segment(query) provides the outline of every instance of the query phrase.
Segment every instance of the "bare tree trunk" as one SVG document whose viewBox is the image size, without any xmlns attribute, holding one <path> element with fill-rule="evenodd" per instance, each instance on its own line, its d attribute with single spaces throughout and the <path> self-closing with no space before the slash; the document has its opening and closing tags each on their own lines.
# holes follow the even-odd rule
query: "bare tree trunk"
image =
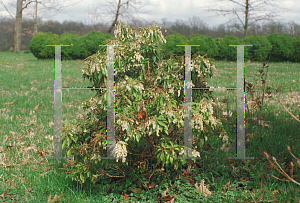
<svg viewBox="0 0 300 203">
<path fill-rule="evenodd" d="M 248 23 L 248 17 L 249 5 L 248 0 L 246 0 L 245 15 L 245 22 L 244 33 L 244 37 L 247 37 Z"/>
<path fill-rule="evenodd" d="M 35 16 L 34 29 L 33 35 L 37 33 L 38 32 L 37 23 L 37 0 L 36 1 L 36 12 Z"/>
<path fill-rule="evenodd" d="M 15 22 L 14 33 L 14 52 L 21 52 L 21 37 L 22 21 L 22 6 L 23 0 L 17 0 L 16 18 Z"/>
<path fill-rule="evenodd" d="M 108 31 L 108 33 L 111 33 L 114 27 L 117 22 L 119 14 L 120 4 L 121 4 L 121 0 L 119 0 L 119 2 L 117 8 L 117 12 L 115 18 L 115 19 L 110 27 Z"/>
</svg>

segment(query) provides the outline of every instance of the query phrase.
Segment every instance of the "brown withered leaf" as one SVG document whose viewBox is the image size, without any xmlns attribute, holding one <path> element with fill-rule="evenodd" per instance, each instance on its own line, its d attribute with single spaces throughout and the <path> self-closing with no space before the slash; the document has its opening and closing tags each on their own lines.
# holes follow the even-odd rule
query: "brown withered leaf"
<svg viewBox="0 0 300 203">
<path fill-rule="evenodd" d="M 137 119 L 138 121 L 144 118 L 143 117 L 142 109 L 140 109 L 140 111 L 138 113 Z"/>
<path fill-rule="evenodd" d="M 48 196 L 47 203 L 52 203 L 59 202 L 59 198 L 60 198 L 64 195 L 62 194 L 58 196 L 55 194 L 54 198 L 51 200 L 51 194 Z"/>
<path fill-rule="evenodd" d="M 229 183 L 230 185 L 230 180 L 228 180 L 224 187 L 225 190 L 230 191 L 230 186 Z"/>
<path fill-rule="evenodd" d="M 143 193 L 141 188 L 133 188 L 129 187 L 132 192 L 135 193 L 139 194 Z"/>
<path fill-rule="evenodd" d="M 5 192 L 0 195 L 0 199 L 4 199 L 4 198 L 7 193 L 8 192 Z"/>
<path fill-rule="evenodd" d="M 34 110 L 37 110 L 39 108 L 39 104 L 36 104 L 34 108 Z"/>
<path fill-rule="evenodd" d="M 212 192 L 208 190 L 204 184 L 205 180 L 203 179 L 202 178 L 201 183 L 199 186 L 197 182 L 195 185 L 195 189 L 196 188 L 198 192 L 202 193 L 204 197 L 207 197 L 208 193 L 209 195 L 213 195 L 213 194 Z"/>
<path fill-rule="evenodd" d="M 30 83 L 33 84 L 38 81 L 37 80 L 37 79 L 34 80 Z"/>
<path fill-rule="evenodd" d="M 127 194 L 125 192 L 124 196 L 124 200 L 127 202 L 129 202 Z"/>
<path fill-rule="evenodd" d="M 148 184 L 147 183 L 147 187 L 150 189 L 155 188 L 156 184 L 152 183 Z"/>
</svg>

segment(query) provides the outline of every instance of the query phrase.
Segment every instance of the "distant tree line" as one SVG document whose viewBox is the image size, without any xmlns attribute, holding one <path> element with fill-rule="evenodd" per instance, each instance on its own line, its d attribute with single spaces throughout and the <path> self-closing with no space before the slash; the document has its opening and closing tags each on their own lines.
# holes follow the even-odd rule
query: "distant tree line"
<svg viewBox="0 0 300 203">
<path fill-rule="evenodd" d="M 207 35 L 213 38 L 217 38 L 218 37 L 223 38 L 224 36 L 231 35 L 235 36 L 242 40 L 243 36 L 243 32 L 239 31 L 232 26 L 228 25 L 220 25 L 217 27 L 210 28 L 207 24 L 197 17 L 193 17 L 189 22 L 179 21 L 173 22 L 167 22 L 164 18 L 163 21 L 162 26 L 167 29 L 166 33 L 164 29 L 160 29 L 165 37 L 170 34 L 177 33 L 187 37 L 193 34 Z M 61 35 L 66 32 L 79 34 L 80 35 L 84 35 L 94 31 L 100 31 L 104 34 L 106 34 L 109 27 L 106 26 L 100 23 L 92 25 L 86 25 L 80 22 L 69 21 L 65 21 L 62 23 L 50 20 L 48 21 L 38 21 L 38 32 L 51 32 L 54 34 Z M 291 37 L 295 37 L 300 36 L 300 25 L 292 21 L 286 24 L 286 23 L 272 21 L 263 25 L 255 24 L 248 29 L 249 36 L 254 35 L 266 36 L 273 33 L 286 34 Z M 9 51 L 12 47 L 14 43 L 14 23 L 12 19 L 6 18 L 0 18 L 0 52 Z M 33 36 L 34 28 L 34 20 L 28 19 L 23 19 L 22 26 L 22 30 L 21 34 L 22 38 L 21 50 L 29 50 L 29 43 Z M 127 24 L 133 28 L 145 27 L 144 23 L 134 21 Z M 150 26 L 152 23 L 148 23 Z"/>
</svg>

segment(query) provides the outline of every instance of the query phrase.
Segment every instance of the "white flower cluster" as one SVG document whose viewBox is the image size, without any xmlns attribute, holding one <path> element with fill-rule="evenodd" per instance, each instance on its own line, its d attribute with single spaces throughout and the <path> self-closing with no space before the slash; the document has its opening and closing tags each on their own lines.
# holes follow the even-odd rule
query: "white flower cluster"
<svg viewBox="0 0 300 203">
<path fill-rule="evenodd" d="M 219 138 L 221 138 L 223 142 L 229 143 L 228 142 L 228 138 L 229 138 L 227 134 L 226 135 L 226 131 L 225 134 L 223 131 L 219 136 Z"/>
<path fill-rule="evenodd" d="M 191 124 L 192 128 L 198 129 L 202 129 L 200 130 L 203 131 L 203 122 L 204 124 L 203 118 L 204 120 L 203 114 L 206 112 L 210 113 L 209 114 L 208 119 L 212 125 L 217 125 L 218 122 L 216 118 L 214 117 L 213 116 L 213 108 L 211 103 L 205 98 L 201 100 L 200 105 L 200 110 L 201 114 L 197 112 L 195 115 L 194 113 L 192 117 Z M 195 124 L 196 122 L 196 126 Z"/>
<path fill-rule="evenodd" d="M 117 119 L 117 124 L 121 125 L 123 131 L 124 131 L 128 129 L 128 122 L 127 121 L 123 121 L 119 119 L 118 121 Z"/>
<path fill-rule="evenodd" d="M 114 150 L 113 151 L 115 155 L 115 157 L 120 158 L 122 158 L 122 162 L 124 163 L 126 161 L 127 153 L 126 143 L 122 141 L 119 141 L 115 146 Z M 118 158 L 117 161 L 118 163 Z"/>
<path fill-rule="evenodd" d="M 198 129 L 202 129 L 200 130 L 203 131 L 203 115 L 198 113 L 196 114 L 194 114 L 192 118 L 191 123 L 192 128 Z M 196 124 L 194 127 L 195 122 Z"/>
<path fill-rule="evenodd" d="M 174 114 L 173 113 L 168 111 L 167 113 L 166 111 L 166 115 L 169 117 L 174 117 Z"/>
<path fill-rule="evenodd" d="M 200 157 L 200 153 L 194 149 L 192 149 L 192 156 L 195 157 Z M 179 153 L 179 155 L 181 155 L 185 153 L 184 147 L 183 149 L 182 147 Z M 191 151 L 191 149 L 187 147 L 187 151 L 186 149 L 187 153 L 190 149 Z"/>
<path fill-rule="evenodd" d="M 140 54 L 140 53 L 135 51 L 134 59 L 138 61 L 140 61 L 141 57 L 143 59 L 145 58 L 141 55 Z"/>
<path fill-rule="evenodd" d="M 98 161 L 101 161 L 101 156 L 99 155 L 97 156 L 96 154 L 92 154 L 94 155 L 91 157 L 91 161 L 92 160 L 98 159 Z"/>
<path fill-rule="evenodd" d="M 139 83 L 135 85 L 135 88 L 139 89 L 140 91 L 144 90 L 144 87 L 142 83 Z"/>
</svg>

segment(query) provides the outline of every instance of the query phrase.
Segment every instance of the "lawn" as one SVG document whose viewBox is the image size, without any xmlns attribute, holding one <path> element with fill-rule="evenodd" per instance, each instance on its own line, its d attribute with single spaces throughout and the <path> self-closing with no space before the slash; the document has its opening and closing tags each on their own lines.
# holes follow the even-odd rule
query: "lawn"
<svg viewBox="0 0 300 203">
<path fill-rule="evenodd" d="M 276 158 L 279 164 L 287 174 L 291 174 L 290 160 L 294 163 L 293 175 L 295 180 L 300 182 L 300 164 L 296 165 L 296 159 L 286 150 L 289 145 L 292 153 L 300 159 L 300 124 L 287 113 L 277 100 L 278 98 L 288 110 L 299 119 L 300 110 L 300 63 L 270 63 L 265 86 L 271 86 L 270 92 L 280 91 L 271 98 L 264 98 L 264 106 L 262 110 L 262 122 L 259 126 L 254 117 L 246 112 L 246 157 L 256 157 L 252 160 L 227 160 L 234 155 L 236 149 L 230 148 L 229 152 L 218 151 L 207 148 L 200 151 L 202 159 L 191 170 L 188 176 L 195 183 L 200 184 L 203 178 L 206 186 L 213 194 L 205 197 L 195 188 L 194 184 L 186 180 L 182 169 L 175 170 L 171 168 L 165 168 L 165 179 L 151 189 L 140 194 L 133 192 L 119 193 L 130 190 L 117 185 L 108 193 L 110 184 L 104 179 L 102 184 L 93 186 L 89 183 L 79 185 L 65 178 L 66 174 L 62 168 L 62 163 L 44 158 L 53 156 L 54 94 L 54 59 L 38 60 L 30 53 L 20 53 L 0 52 L 0 122 L 1 126 L 0 131 L 1 142 L 0 147 L 0 199 L 4 202 L 52 202 L 56 195 L 60 202 L 129 202 L 159 202 L 166 202 L 174 197 L 176 202 L 296 202 L 300 200 L 300 190 L 296 183 L 274 179 L 271 175 L 285 179 L 270 163 L 267 159 L 262 156 L 264 151 Z M 62 121 L 75 123 L 77 119 L 83 118 L 84 112 L 80 107 L 81 103 L 96 93 L 89 90 L 63 90 Z M 66 61 L 62 60 L 62 73 L 63 87 L 85 87 L 90 86 L 90 82 L 82 80 L 80 68 L 84 66 L 84 61 Z M 219 76 L 208 80 L 209 87 L 236 87 L 236 62 L 215 61 Z M 236 91 L 215 90 L 212 95 L 221 101 L 225 98 L 229 100 L 228 108 L 233 114 L 228 119 L 222 116 L 224 111 L 217 112 L 230 136 L 230 140 L 235 142 L 235 109 Z M 246 62 L 245 67 L 246 82 L 253 82 L 258 69 L 262 67 L 262 63 Z M 250 93 L 246 91 L 246 99 L 250 99 Z M 257 111 L 252 113 L 257 116 Z M 162 194 L 169 188 L 166 194 Z"/>
</svg>

